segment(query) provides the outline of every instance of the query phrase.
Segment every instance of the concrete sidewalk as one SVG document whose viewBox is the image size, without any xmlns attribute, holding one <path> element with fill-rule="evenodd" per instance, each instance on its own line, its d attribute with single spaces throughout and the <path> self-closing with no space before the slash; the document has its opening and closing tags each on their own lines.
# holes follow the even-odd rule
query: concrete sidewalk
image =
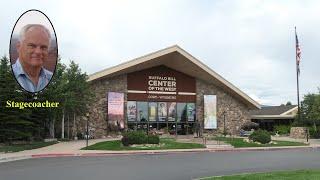
<svg viewBox="0 0 320 180">
<path fill-rule="evenodd" d="M 212 141 L 207 141 L 207 148 L 197 149 L 183 149 L 161 150 L 141 150 L 119 151 L 97 150 L 79 150 L 86 146 L 86 141 L 82 140 L 62 142 L 49 146 L 37 149 L 28 150 L 12 153 L 6 153 L 0 154 L 0 163 L 5 162 L 31 158 L 50 157 L 76 156 L 102 156 L 119 155 L 142 154 L 156 154 L 171 153 L 204 152 L 208 152 L 231 151 L 256 151 L 277 150 L 290 149 L 313 148 L 320 148 L 320 139 L 310 139 L 310 146 L 299 146 L 277 147 L 256 147 L 238 148 L 234 148 L 231 146 L 222 142 Z M 191 139 L 191 141 L 186 139 L 179 139 L 178 137 L 177 141 L 182 142 L 191 142 L 203 144 L 203 139 L 200 138 L 196 139 Z M 116 140 L 120 138 L 110 138 L 106 139 L 97 139 L 89 140 L 89 145 L 104 141 L 112 140 Z M 296 141 L 303 142 L 303 140 L 299 140 L 289 139 L 287 137 L 277 138 L 272 140 L 279 140 Z"/>
</svg>

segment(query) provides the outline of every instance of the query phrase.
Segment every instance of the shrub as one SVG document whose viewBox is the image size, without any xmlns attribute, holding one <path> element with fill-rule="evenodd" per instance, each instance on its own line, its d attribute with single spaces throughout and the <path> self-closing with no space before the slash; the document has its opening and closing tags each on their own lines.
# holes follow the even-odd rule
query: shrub
<svg viewBox="0 0 320 180">
<path fill-rule="evenodd" d="M 148 144 L 159 144 L 160 140 L 159 136 L 157 135 L 148 135 Z"/>
<path fill-rule="evenodd" d="M 289 125 L 277 125 L 274 127 L 274 131 L 281 135 L 290 134 L 290 132 L 291 126 Z"/>
<path fill-rule="evenodd" d="M 267 131 L 263 130 L 256 130 L 258 131 L 254 131 L 249 137 L 249 139 L 255 142 L 260 142 L 261 144 L 265 144 L 270 142 L 271 140 L 271 136 Z"/>
<path fill-rule="evenodd" d="M 251 129 L 254 129 L 255 130 L 259 128 L 259 124 L 257 123 L 251 122 L 247 122 L 241 126 L 241 130 L 242 129 L 246 131 L 251 131 Z"/>
<path fill-rule="evenodd" d="M 148 135 L 148 136 L 142 131 L 130 131 L 132 132 L 127 132 L 123 133 L 123 137 L 122 137 L 121 141 L 124 146 L 128 146 L 134 144 L 148 144 L 146 143 L 153 144 L 159 144 L 160 140 L 158 135 Z"/>
<path fill-rule="evenodd" d="M 130 139 L 126 136 L 123 136 L 121 140 L 121 141 L 124 147 L 125 146 L 129 146 L 130 145 L 129 140 Z"/>
<path fill-rule="evenodd" d="M 310 138 L 320 138 L 320 128 L 319 130 L 320 127 L 317 127 L 316 130 L 314 126 L 312 127 L 308 127 L 309 131 Z"/>
</svg>

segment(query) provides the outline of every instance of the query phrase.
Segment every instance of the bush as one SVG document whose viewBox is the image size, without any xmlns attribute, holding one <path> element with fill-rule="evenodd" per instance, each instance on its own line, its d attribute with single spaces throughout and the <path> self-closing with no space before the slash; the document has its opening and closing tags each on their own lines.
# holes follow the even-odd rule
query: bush
<svg viewBox="0 0 320 180">
<path fill-rule="evenodd" d="M 320 128 L 319 130 L 320 127 L 317 127 L 316 130 L 314 126 L 312 127 L 308 127 L 309 131 L 310 138 L 320 138 Z"/>
<path fill-rule="evenodd" d="M 148 138 L 148 144 L 159 144 L 160 140 L 159 136 L 157 135 L 149 135 Z"/>
<path fill-rule="evenodd" d="M 259 128 L 259 124 L 257 123 L 251 122 L 247 122 L 245 123 L 241 126 L 241 130 L 242 129 L 246 131 L 251 131 L 251 129 L 254 129 L 255 130 Z"/>
<path fill-rule="evenodd" d="M 159 144 L 160 140 L 159 136 L 157 135 L 148 135 L 148 136 L 142 131 L 130 131 L 132 132 L 127 132 L 123 133 L 123 139 L 122 137 L 121 141 L 124 146 L 128 146 L 134 144 Z"/>
<path fill-rule="evenodd" d="M 274 132 L 276 132 L 281 135 L 291 134 L 290 133 L 291 126 L 289 125 L 276 125 L 274 128 Z"/>
<path fill-rule="evenodd" d="M 258 131 L 254 131 L 249 137 L 249 139 L 255 142 L 260 142 L 261 144 L 265 144 L 270 142 L 271 140 L 271 136 L 267 131 L 263 130 L 256 130 Z"/>
<path fill-rule="evenodd" d="M 129 140 L 130 139 L 126 136 L 123 136 L 121 140 L 121 141 L 124 147 L 125 146 L 129 146 L 130 145 Z"/>
</svg>

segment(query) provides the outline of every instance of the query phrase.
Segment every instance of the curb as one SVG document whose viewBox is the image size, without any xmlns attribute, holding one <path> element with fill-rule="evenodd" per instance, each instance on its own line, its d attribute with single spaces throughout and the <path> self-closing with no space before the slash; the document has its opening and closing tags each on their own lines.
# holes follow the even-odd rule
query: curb
<svg viewBox="0 0 320 180">
<path fill-rule="evenodd" d="M 190 153 L 213 152 L 238 152 L 261 151 L 267 151 L 288 150 L 311 149 L 320 149 L 320 146 L 288 146 L 284 147 L 264 147 L 242 148 L 215 148 L 209 149 L 211 148 L 203 149 L 190 149 L 172 150 L 158 151 L 148 150 L 144 151 L 124 152 L 115 151 L 103 152 L 97 152 L 63 153 L 51 153 L 37 154 L 20 156 L 14 157 L 0 158 L 0 163 L 21 160 L 25 159 L 38 158 L 63 157 L 85 157 L 114 156 L 118 156 L 141 155 L 164 155 L 171 154 Z"/>
<path fill-rule="evenodd" d="M 25 159 L 29 159 L 33 157 L 30 155 L 25 155 L 23 156 L 9 157 L 4 158 L 0 158 L 0 163 L 8 162 L 13 161 L 21 160 Z"/>
<path fill-rule="evenodd" d="M 96 153 L 96 152 L 92 153 L 88 152 L 89 153 L 63 153 L 43 154 L 39 154 L 31 155 L 32 158 L 54 157 L 72 157 L 76 156 L 81 157 L 85 157 L 106 156 L 127 155 L 143 155 L 164 154 L 170 154 L 189 153 L 210 152 L 236 152 L 257 151 L 269 151 L 284 150 L 288 150 L 309 149 L 320 149 L 320 146 L 293 146 L 291 147 L 275 147 L 271 148 L 266 147 L 258 148 L 231 148 L 225 149 L 227 148 L 221 149 L 223 148 L 207 149 L 191 149 L 179 150 L 155 151 L 149 150 L 150 151 L 145 151 L 123 152 L 116 151 L 112 152 L 100 152 Z"/>
</svg>

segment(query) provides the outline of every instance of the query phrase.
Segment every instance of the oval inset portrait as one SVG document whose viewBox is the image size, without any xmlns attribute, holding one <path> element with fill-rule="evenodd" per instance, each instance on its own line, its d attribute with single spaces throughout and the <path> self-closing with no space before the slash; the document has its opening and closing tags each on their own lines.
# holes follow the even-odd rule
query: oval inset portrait
<svg viewBox="0 0 320 180">
<path fill-rule="evenodd" d="M 54 28 L 48 17 L 42 12 L 38 10 L 29 10 L 22 14 L 17 21 L 12 31 L 10 42 L 10 56 L 12 71 L 16 80 L 23 89 L 29 92 L 34 93 L 41 91 L 49 84 L 54 74 L 58 56 L 58 51 L 57 40 Z"/>
</svg>

